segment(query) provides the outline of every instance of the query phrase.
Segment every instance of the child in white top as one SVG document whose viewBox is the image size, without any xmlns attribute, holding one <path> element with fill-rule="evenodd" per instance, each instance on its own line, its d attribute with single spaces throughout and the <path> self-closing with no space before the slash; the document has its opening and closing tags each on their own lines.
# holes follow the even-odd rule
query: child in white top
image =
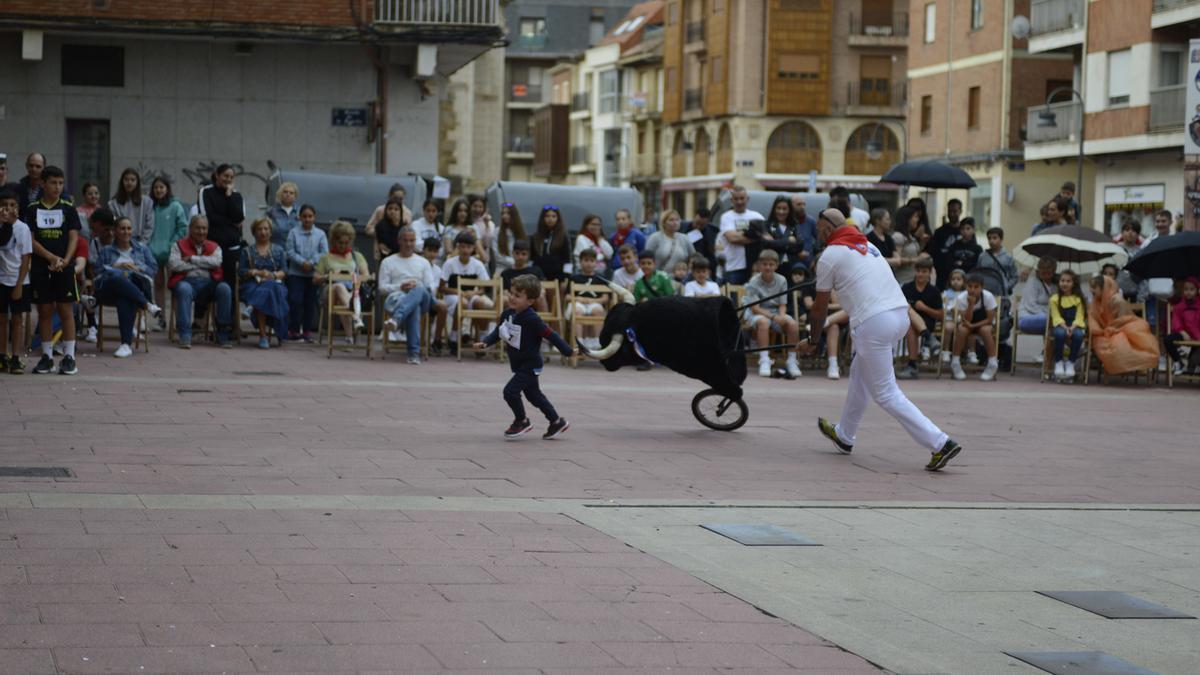
<svg viewBox="0 0 1200 675">
<path fill-rule="evenodd" d="M 455 318 L 457 305 L 461 302 L 469 303 L 471 309 L 489 309 L 494 307 L 494 300 L 481 290 L 465 291 L 460 299 L 457 281 L 459 277 L 470 279 L 489 280 L 490 276 L 483 262 L 474 256 L 476 246 L 474 234 L 470 231 L 465 231 L 458 234 L 455 240 L 456 256 L 446 260 L 443 266 L 439 289 L 447 306 L 449 315 Z M 486 329 L 486 320 L 476 320 L 476 328 L 482 331 Z M 452 323 L 451 334 L 452 339 L 457 333 L 457 323 Z"/>
<path fill-rule="evenodd" d="M 692 263 L 692 280 L 684 284 L 683 297 L 708 297 L 721 295 L 719 285 L 709 279 L 710 266 L 706 258 L 698 256 Z"/>
<path fill-rule="evenodd" d="M 638 250 L 631 244 L 625 244 L 618 251 L 620 266 L 613 272 L 612 281 L 616 284 L 631 291 L 636 284 L 644 275 L 638 264 Z"/>
</svg>

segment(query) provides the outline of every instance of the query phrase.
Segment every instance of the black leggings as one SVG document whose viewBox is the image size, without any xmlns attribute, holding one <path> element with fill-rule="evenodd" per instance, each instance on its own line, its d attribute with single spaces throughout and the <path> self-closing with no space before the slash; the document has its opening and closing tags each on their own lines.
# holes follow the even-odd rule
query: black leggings
<svg viewBox="0 0 1200 675">
<path fill-rule="evenodd" d="M 518 371 L 513 373 L 512 377 L 503 389 L 503 396 L 505 401 L 513 411 L 516 420 L 526 420 L 526 414 L 522 399 L 522 394 L 534 406 L 538 409 L 552 422 L 558 420 L 558 414 L 550 402 L 540 390 L 538 380 L 538 375 L 531 371 Z"/>
</svg>

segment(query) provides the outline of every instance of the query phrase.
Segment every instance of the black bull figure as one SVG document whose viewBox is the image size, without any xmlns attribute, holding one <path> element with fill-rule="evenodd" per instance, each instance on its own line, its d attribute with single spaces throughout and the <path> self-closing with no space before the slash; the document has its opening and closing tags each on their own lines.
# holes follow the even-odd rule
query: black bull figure
<svg viewBox="0 0 1200 675">
<path fill-rule="evenodd" d="M 601 350 L 592 353 L 580 346 L 583 355 L 598 359 L 608 371 L 615 371 L 624 366 L 636 366 L 646 361 L 638 352 L 638 346 L 648 359 L 688 377 L 702 381 L 721 394 L 735 400 L 742 399 L 742 386 L 746 377 L 746 359 L 736 353 L 740 346 L 740 324 L 734 304 L 726 297 L 690 298 L 672 296 L 654 298 L 640 304 L 634 304 L 631 292 L 614 286 L 614 290 L 622 301 L 612 308 L 606 317 L 600 335 Z"/>
</svg>

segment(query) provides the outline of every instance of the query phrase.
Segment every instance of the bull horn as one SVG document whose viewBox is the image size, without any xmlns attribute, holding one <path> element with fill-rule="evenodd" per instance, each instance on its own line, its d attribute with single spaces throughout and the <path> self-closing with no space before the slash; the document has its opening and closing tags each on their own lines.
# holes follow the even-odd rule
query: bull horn
<svg viewBox="0 0 1200 675">
<path fill-rule="evenodd" d="M 610 340 L 609 344 L 598 351 L 582 350 L 582 355 L 587 356 L 602 361 L 615 355 L 622 345 L 624 336 L 618 333 L 613 335 Z"/>
<path fill-rule="evenodd" d="M 636 304 L 635 295 L 627 289 L 609 280 L 605 280 L 608 285 L 612 288 L 617 296 L 624 302 L 630 304 Z"/>
</svg>

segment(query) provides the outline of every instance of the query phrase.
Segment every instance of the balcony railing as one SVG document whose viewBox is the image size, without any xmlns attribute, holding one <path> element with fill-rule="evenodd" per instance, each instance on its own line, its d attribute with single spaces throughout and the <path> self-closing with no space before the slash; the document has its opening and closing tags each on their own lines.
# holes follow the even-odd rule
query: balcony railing
<svg viewBox="0 0 1200 675">
<path fill-rule="evenodd" d="M 497 26 L 500 15 L 499 0 L 375 0 L 375 23 L 394 24 L 431 24 L 477 26 Z"/>
<path fill-rule="evenodd" d="M 1066 30 L 1083 28 L 1085 0 L 1033 0 L 1031 7 L 1031 35 L 1036 36 Z"/>
<path fill-rule="evenodd" d="M 1186 106 L 1186 84 L 1182 84 L 1151 90 L 1150 95 L 1150 129 L 1155 130 L 1170 129 L 1183 126 L 1187 115 Z"/>
<path fill-rule="evenodd" d="M 850 14 L 850 36 L 887 37 L 907 37 L 909 30 L 908 14 L 904 12 L 895 12 L 888 21 L 870 17 L 866 18 L 853 13 Z"/>
<path fill-rule="evenodd" d="M 1200 3 L 1200 0 L 1154 0 L 1152 11 L 1157 13 L 1158 12 L 1167 11 L 1187 5 Z"/>
<path fill-rule="evenodd" d="M 512 136 L 509 141 L 508 152 L 521 153 L 534 153 L 534 139 L 529 136 Z"/>
<path fill-rule="evenodd" d="M 1027 142 L 1032 143 L 1059 142 L 1073 140 L 1077 142 L 1078 138 L 1080 119 L 1080 105 L 1076 100 L 1050 104 L 1049 111 L 1055 114 L 1055 127 L 1039 127 L 1040 114 L 1048 108 L 1042 105 L 1032 107 L 1027 110 L 1026 135 Z"/>
<path fill-rule="evenodd" d="M 702 109 L 703 105 L 703 91 L 701 88 L 685 89 L 684 102 L 684 109 L 689 111 Z"/>
<path fill-rule="evenodd" d="M 905 82 L 891 83 L 885 80 L 872 80 L 868 79 L 857 82 L 847 82 L 847 106 L 866 106 L 904 108 L 906 102 L 907 87 Z"/>
<path fill-rule="evenodd" d="M 539 51 L 545 49 L 547 38 L 547 33 L 539 33 L 530 35 L 520 34 L 511 38 L 510 50 L 523 51 L 527 50 L 532 51 Z"/>
<path fill-rule="evenodd" d="M 591 148 L 587 145 L 580 145 L 571 147 L 571 165 L 584 164 L 591 164 Z"/>
<path fill-rule="evenodd" d="M 533 84 L 517 83 L 515 82 L 511 84 L 509 92 L 509 100 L 513 102 L 540 103 L 542 100 L 543 90 L 541 85 L 537 84 Z"/>
<path fill-rule="evenodd" d="M 705 38 L 705 24 L 703 20 L 687 22 L 685 34 L 686 34 L 685 43 L 702 42 Z"/>
<path fill-rule="evenodd" d="M 573 112 L 590 110 L 590 92 L 577 92 L 572 96 L 571 105 L 571 111 Z"/>
</svg>

